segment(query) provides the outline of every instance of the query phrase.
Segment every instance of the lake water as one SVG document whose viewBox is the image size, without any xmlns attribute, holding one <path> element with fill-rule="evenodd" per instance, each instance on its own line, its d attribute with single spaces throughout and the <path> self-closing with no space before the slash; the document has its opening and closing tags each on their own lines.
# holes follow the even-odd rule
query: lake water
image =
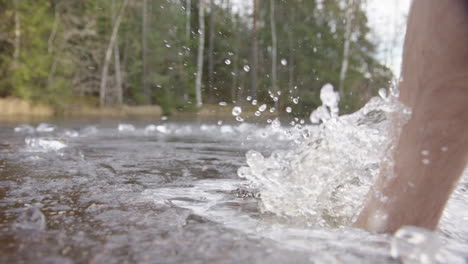
<svg viewBox="0 0 468 264">
<path fill-rule="evenodd" d="M 218 124 L 214 122 L 137 121 L 59 121 L 43 124 L 2 123 L 0 130 L 0 263 L 309 263 L 468 263 L 468 210 L 467 173 L 450 201 L 438 231 L 430 233 L 409 230 L 411 235 L 397 239 L 387 235 L 377 235 L 348 227 L 370 183 L 378 170 L 382 150 L 386 145 L 386 136 L 382 134 L 388 122 L 385 109 L 378 102 L 355 115 L 338 119 L 321 126 L 292 125 L 288 122 L 258 125 L 245 123 Z M 418 237 L 432 238 L 426 243 L 412 243 Z"/>
</svg>

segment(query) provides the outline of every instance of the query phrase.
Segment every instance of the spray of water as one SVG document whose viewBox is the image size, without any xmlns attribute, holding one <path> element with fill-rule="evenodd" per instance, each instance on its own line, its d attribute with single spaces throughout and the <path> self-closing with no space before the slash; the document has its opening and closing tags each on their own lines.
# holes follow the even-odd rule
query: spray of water
<svg viewBox="0 0 468 264">
<path fill-rule="evenodd" d="M 371 99 L 369 103 L 356 113 L 344 116 L 338 116 L 338 103 L 339 97 L 331 85 L 325 85 L 322 89 L 321 94 L 323 115 L 319 113 L 312 114 L 321 124 L 308 129 L 310 135 L 308 139 L 294 148 L 286 151 L 274 151 L 270 157 L 264 157 L 261 153 L 254 151 L 249 151 L 246 155 L 248 166 L 238 169 L 238 175 L 249 180 L 250 184 L 258 191 L 261 197 L 261 209 L 265 212 L 273 213 L 281 217 L 292 219 L 296 222 L 300 219 L 310 225 L 325 227 L 349 225 L 355 216 L 379 170 L 379 165 L 391 140 L 389 134 L 393 118 L 408 119 L 410 114 L 409 110 L 397 100 L 397 92 L 393 92 L 387 97 L 378 97 Z"/>
</svg>

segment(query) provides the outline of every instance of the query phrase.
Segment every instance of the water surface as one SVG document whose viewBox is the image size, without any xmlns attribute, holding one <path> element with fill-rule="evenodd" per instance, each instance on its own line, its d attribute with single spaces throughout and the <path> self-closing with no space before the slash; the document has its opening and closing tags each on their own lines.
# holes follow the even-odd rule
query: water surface
<svg viewBox="0 0 468 264">
<path fill-rule="evenodd" d="M 0 125 L 0 263 L 282 263 L 399 263 L 390 256 L 391 236 L 375 235 L 341 225 L 324 225 L 309 218 L 291 218 L 275 210 L 265 210 L 265 203 L 260 196 L 266 192 L 248 180 L 240 178 L 237 172 L 240 167 L 254 168 L 261 163 L 247 164 L 245 154 L 252 149 L 266 157 L 279 151 L 291 151 L 306 143 L 317 126 L 293 132 L 274 122 L 270 125 L 256 125 L 244 123 L 223 124 L 194 122 L 174 122 L 168 121 L 151 121 L 128 122 L 106 121 L 94 122 L 78 121 L 54 122 L 54 126 L 34 123 L 20 126 L 14 122 Z M 459 225 L 468 221 L 466 198 L 466 184 L 457 191 L 457 200 L 451 203 L 439 233 L 458 255 L 467 248 L 467 229 Z M 282 184 L 289 186 L 288 178 Z"/>
</svg>

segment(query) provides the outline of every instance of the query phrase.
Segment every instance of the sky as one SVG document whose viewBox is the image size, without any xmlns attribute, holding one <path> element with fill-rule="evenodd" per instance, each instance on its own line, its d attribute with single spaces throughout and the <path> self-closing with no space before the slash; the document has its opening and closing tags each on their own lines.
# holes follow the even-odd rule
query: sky
<svg viewBox="0 0 468 264">
<path fill-rule="evenodd" d="M 402 50 L 406 26 L 406 20 L 411 2 L 411 0 L 367 0 L 367 4 L 365 8 L 368 16 L 370 29 L 372 29 L 372 33 L 370 39 L 375 41 L 379 44 L 378 55 L 377 53 L 378 59 L 392 70 L 397 77 L 400 73 Z M 249 10 L 251 7 L 251 1 L 241 0 L 231 0 L 232 3 L 240 8 Z"/>
<path fill-rule="evenodd" d="M 406 21 L 411 1 L 412 0 L 368 0 L 366 9 L 367 15 L 368 13 L 369 25 L 373 32 L 371 38 L 379 43 L 379 47 L 378 58 L 386 65 L 391 68 L 396 76 L 400 74 L 402 50 L 406 26 Z"/>
</svg>

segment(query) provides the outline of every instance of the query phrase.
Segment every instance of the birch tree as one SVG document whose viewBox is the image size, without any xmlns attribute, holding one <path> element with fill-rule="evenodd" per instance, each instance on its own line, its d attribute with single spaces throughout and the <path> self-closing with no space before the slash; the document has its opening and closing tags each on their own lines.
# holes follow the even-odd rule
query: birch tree
<svg viewBox="0 0 468 264">
<path fill-rule="evenodd" d="M 270 22 L 271 28 L 272 42 L 272 46 L 271 71 L 272 76 L 271 81 L 272 87 L 272 91 L 274 94 L 274 98 L 276 98 L 275 102 L 275 106 L 278 110 L 280 96 L 279 91 L 277 84 L 277 36 L 275 18 L 274 20 L 275 14 L 275 0 L 270 0 Z"/>
<path fill-rule="evenodd" d="M 258 29 L 258 24 L 257 22 L 258 18 L 259 0 L 253 0 L 253 13 L 252 36 L 252 43 L 251 66 L 252 64 L 251 71 L 251 95 L 254 100 L 258 99 L 257 98 L 258 84 L 257 78 L 258 72 Z"/>
<path fill-rule="evenodd" d="M 121 74 L 120 59 L 120 55 L 118 46 L 117 35 L 114 45 L 114 66 L 116 86 L 115 88 L 116 90 L 116 100 L 118 105 L 121 105 L 123 102 L 123 96 L 122 79 Z M 114 27 L 116 16 L 116 5 L 115 0 L 112 0 L 112 24 Z"/>
<path fill-rule="evenodd" d="M 118 31 L 122 20 L 125 9 L 129 1 L 130 0 L 123 0 L 123 2 L 118 15 L 114 24 L 110 40 L 106 51 L 101 78 L 100 89 L 100 105 L 102 108 L 105 104 L 106 94 L 106 90 L 108 74 L 109 66 L 111 58 L 114 45 L 117 38 Z"/>
<path fill-rule="evenodd" d="M 345 83 L 348 68 L 350 52 L 350 48 L 351 38 L 353 31 L 353 26 L 354 14 L 356 7 L 360 5 L 360 0 L 348 0 L 347 3 L 345 17 L 346 22 L 345 26 L 345 30 L 343 50 L 343 54 L 340 74 L 339 79 L 339 93 L 341 98 L 344 98 L 344 81 Z"/>
<path fill-rule="evenodd" d="M 205 10 L 205 5 L 204 0 L 200 0 L 199 3 L 199 41 L 198 45 L 197 64 L 197 71 L 195 87 L 196 91 L 196 106 L 201 108 L 202 104 L 202 93 L 201 88 L 202 90 L 203 65 L 204 54 L 205 34 L 205 27 L 204 23 L 205 17 L 204 8 Z"/>
<path fill-rule="evenodd" d="M 215 29 L 215 25 L 214 21 L 215 17 L 215 7 L 214 0 L 210 0 L 210 10 L 209 31 L 209 35 L 208 56 L 208 83 L 210 102 L 211 102 L 214 96 L 214 89 L 213 85 L 214 73 L 214 51 Z"/>
<path fill-rule="evenodd" d="M 20 53 L 21 31 L 21 26 L 20 15 L 18 5 L 18 1 L 20 0 L 15 0 L 14 5 L 14 21 L 15 25 L 14 36 L 14 50 L 13 57 L 12 68 L 16 68 L 18 66 Z"/>
<path fill-rule="evenodd" d="M 191 29 L 191 0 L 186 0 L 186 5 L 185 9 L 186 13 L 186 41 L 188 42 L 190 41 Z"/>
<path fill-rule="evenodd" d="M 148 0 L 143 0 L 142 13 L 142 68 L 143 72 L 142 79 L 142 83 L 143 83 L 142 87 L 144 98 L 144 102 L 149 105 L 150 99 L 150 95 L 148 79 L 148 37 L 148 4 Z"/>
<path fill-rule="evenodd" d="M 234 54 L 234 61 L 233 66 L 234 70 L 232 79 L 231 90 L 231 102 L 234 103 L 238 101 L 237 97 L 238 91 L 237 86 L 238 88 L 239 72 L 239 67 L 240 47 L 239 24 L 239 19 L 237 14 L 233 16 L 234 22 L 234 49 L 235 47 Z"/>
</svg>

